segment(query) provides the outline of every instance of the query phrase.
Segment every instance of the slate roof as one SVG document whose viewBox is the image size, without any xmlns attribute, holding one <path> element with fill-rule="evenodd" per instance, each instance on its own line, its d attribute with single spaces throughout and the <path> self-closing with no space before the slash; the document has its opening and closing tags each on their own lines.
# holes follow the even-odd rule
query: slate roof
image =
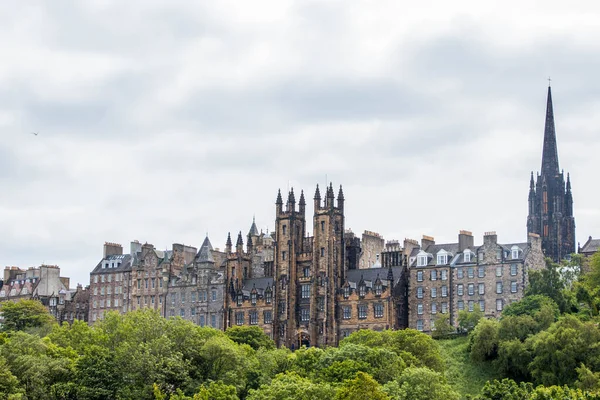
<svg viewBox="0 0 600 400">
<path fill-rule="evenodd" d="M 208 237 L 207 235 L 201 247 L 196 256 L 196 261 L 199 263 L 214 263 L 215 261 L 212 255 L 212 252 L 213 248 Z"/>
<path fill-rule="evenodd" d="M 253 236 L 259 236 L 259 232 L 256 225 L 255 220 L 253 217 L 253 221 L 249 232 L 248 235 Z"/>
<path fill-rule="evenodd" d="M 346 280 L 349 282 L 351 287 L 355 288 L 362 278 L 365 282 L 368 287 L 372 287 L 372 285 L 376 280 L 379 275 L 380 280 L 381 279 L 383 286 L 387 286 L 388 267 L 383 267 L 381 268 L 358 269 L 348 270 Z M 394 279 L 394 284 L 396 284 L 402 275 L 403 267 L 391 267 Z"/>
<path fill-rule="evenodd" d="M 110 273 L 127 271 L 131 270 L 132 262 L 132 257 L 128 254 L 123 255 L 112 255 L 102 259 L 100 261 L 91 273 L 92 274 Z M 114 261 L 116 263 L 120 262 L 120 266 L 113 268 L 102 268 L 107 260 L 111 265 Z"/>
<path fill-rule="evenodd" d="M 594 239 L 590 236 L 588 240 L 581 249 L 579 253 L 593 253 L 597 252 L 600 248 L 600 239 Z"/>
</svg>

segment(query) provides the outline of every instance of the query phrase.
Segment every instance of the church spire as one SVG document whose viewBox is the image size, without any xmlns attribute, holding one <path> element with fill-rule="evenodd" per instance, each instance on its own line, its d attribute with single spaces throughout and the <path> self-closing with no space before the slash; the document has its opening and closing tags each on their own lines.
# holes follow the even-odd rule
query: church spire
<svg viewBox="0 0 600 400">
<path fill-rule="evenodd" d="M 541 174 L 549 177 L 553 177 L 559 174 L 559 167 L 556 137 L 551 90 L 550 85 L 548 88 L 546 117 L 545 124 L 543 148 Z"/>
</svg>

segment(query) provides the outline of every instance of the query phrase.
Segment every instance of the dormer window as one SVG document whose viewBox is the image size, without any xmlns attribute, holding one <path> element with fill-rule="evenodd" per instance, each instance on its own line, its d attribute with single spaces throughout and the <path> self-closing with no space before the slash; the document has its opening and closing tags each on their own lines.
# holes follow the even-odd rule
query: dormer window
<svg viewBox="0 0 600 400">
<path fill-rule="evenodd" d="M 347 286 L 342 290 L 344 290 L 343 293 L 344 298 L 348 298 L 350 295 L 350 288 L 351 287 Z"/>
<path fill-rule="evenodd" d="M 443 265 L 447 264 L 447 254 L 443 253 L 445 254 L 438 254 L 437 257 L 437 265 Z"/>
<path fill-rule="evenodd" d="M 375 295 L 380 296 L 382 293 L 382 284 L 376 284 L 375 287 Z"/>
<path fill-rule="evenodd" d="M 464 255 L 464 261 L 466 262 L 470 262 L 471 260 L 471 252 L 469 250 L 465 250 Z"/>
<path fill-rule="evenodd" d="M 251 293 L 251 301 L 252 305 L 256 305 L 257 299 L 257 294 L 255 293 Z"/>
<path fill-rule="evenodd" d="M 514 259 L 518 259 L 519 257 L 519 247 L 517 246 L 513 246 L 511 249 L 511 258 Z"/>
<path fill-rule="evenodd" d="M 417 258 L 417 266 L 426 266 L 428 263 L 428 257 L 425 253 L 425 255 L 419 255 Z"/>
<path fill-rule="evenodd" d="M 272 300 L 272 292 L 271 290 L 267 290 L 265 293 L 265 301 L 267 304 L 271 304 Z"/>
<path fill-rule="evenodd" d="M 242 294 L 238 294 L 236 297 L 236 301 L 238 306 L 241 306 L 243 302 L 243 296 Z"/>
<path fill-rule="evenodd" d="M 366 287 L 364 284 L 359 286 L 359 295 L 360 297 L 364 297 L 366 293 Z"/>
</svg>

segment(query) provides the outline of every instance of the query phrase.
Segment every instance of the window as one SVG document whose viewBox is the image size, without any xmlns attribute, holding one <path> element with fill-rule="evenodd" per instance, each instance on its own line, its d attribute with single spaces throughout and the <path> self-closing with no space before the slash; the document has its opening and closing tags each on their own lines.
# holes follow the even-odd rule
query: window
<svg viewBox="0 0 600 400">
<path fill-rule="evenodd" d="M 417 258 L 417 266 L 426 266 L 428 263 L 428 256 L 426 255 L 419 255 Z"/>
<path fill-rule="evenodd" d="M 151 304 L 154 305 L 155 303 L 155 297 L 153 294 L 151 297 Z"/>
<path fill-rule="evenodd" d="M 97 289 L 99 288 L 95 287 L 94 288 L 94 295 L 97 295 L 98 294 L 98 290 Z"/>
<path fill-rule="evenodd" d="M 98 275 L 95 275 L 94 278 L 94 283 L 98 283 Z"/>
<path fill-rule="evenodd" d="M 438 254 L 437 257 L 437 265 L 445 265 L 447 262 L 447 254 L 443 253 L 445 254 Z"/>
<path fill-rule="evenodd" d="M 243 325 L 244 323 L 244 313 L 243 311 L 241 312 L 236 312 L 236 318 L 235 318 L 237 326 L 238 325 Z"/>
<path fill-rule="evenodd" d="M 474 294 L 474 285 L 473 283 L 469 283 L 468 286 L 468 294 L 469 296 L 473 296 Z"/>
<path fill-rule="evenodd" d="M 446 286 L 442 286 L 441 291 L 441 296 L 443 297 L 447 297 L 448 293 L 448 287 Z"/>
<path fill-rule="evenodd" d="M 308 284 L 305 284 L 301 285 L 301 297 L 302 299 L 306 299 L 310 298 L 310 285 Z"/>
<path fill-rule="evenodd" d="M 195 303 L 197 298 L 197 294 L 196 292 L 192 292 L 191 295 L 191 302 L 194 303 Z"/>
<path fill-rule="evenodd" d="M 431 312 L 432 314 L 436 314 L 437 312 L 437 303 L 431 303 Z"/>
<path fill-rule="evenodd" d="M 422 315 L 423 313 L 423 304 L 421 303 L 420 302 L 417 306 L 417 313 L 418 315 Z"/>
<path fill-rule="evenodd" d="M 281 253 L 282 257 L 282 260 L 286 260 L 286 251 L 282 251 Z"/>
<path fill-rule="evenodd" d="M 211 292 L 211 297 L 213 302 L 216 301 L 217 301 L 217 291 L 213 289 Z M 204 300 L 206 301 L 206 292 L 204 292 L 205 298 Z"/>
<path fill-rule="evenodd" d="M 463 294 L 463 289 L 464 291 L 463 284 L 458 284 L 457 287 L 457 295 L 462 296 Z"/>
<path fill-rule="evenodd" d="M 343 288 L 344 298 L 348 298 L 350 294 L 350 288 L 351 287 L 347 286 Z"/>
<path fill-rule="evenodd" d="M 107 276 L 107 280 L 109 284 L 112 280 L 112 275 L 110 274 Z"/>
<path fill-rule="evenodd" d="M 119 306 L 119 300 L 118 298 L 114 300 L 114 306 L 117 307 Z"/>
<path fill-rule="evenodd" d="M 460 300 L 457 302 L 457 306 L 459 311 L 463 311 L 464 309 L 464 301 Z"/>
<path fill-rule="evenodd" d="M 105 295 L 105 287 L 101 287 L 101 295 Z"/>
<path fill-rule="evenodd" d="M 485 301 L 480 299 L 479 304 L 480 311 L 484 312 L 485 310 Z"/>
<path fill-rule="evenodd" d="M 264 323 L 267 324 L 273 323 L 272 322 L 272 315 L 271 311 L 264 311 L 263 315 L 264 319 Z"/>
<path fill-rule="evenodd" d="M 375 294 L 376 296 L 380 296 L 382 292 L 382 286 L 381 284 L 377 284 L 376 286 L 375 284 Z"/>
<path fill-rule="evenodd" d="M 199 318 L 199 324 L 202 328 L 205 324 L 205 316 L 203 315 L 202 314 Z"/>
<path fill-rule="evenodd" d="M 107 288 L 107 295 L 111 295 L 112 293 L 112 289 L 109 285 Z"/>
<path fill-rule="evenodd" d="M 424 320 L 420 319 L 418 320 L 417 321 L 417 330 L 419 331 L 423 331 L 423 321 Z"/>
<path fill-rule="evenodd" d="M 258 315 L 257 311 L 250 311 L 249 314 L 249 321 L 250 325 L 257 325 L 258 323 Z"/>
<path fill-rule="evenodd" d="M 153 288 L 155 288 L 155 284 L 156 278 L 151 278 L 151 288 L 155 289 Z"/>
<path fill-rule="evenodd" d="M 325 248 L 323 247 L 321 247 L 320 251 L 321 257 L 324 257 L 325 255 Z"/>
<path fill-rule="evenodd" d="M 430 277 L 432 281 L 438 280 L 437 279 L 437 272 L 436 270 L 432 270 L 430 273 Z"/>
<path fill-rule="evenodd" d="M 180 311 L 180 317 L 184 318 L 185 316 L 185 309 L 181 308 Z"/>
<path fill-rule="evenodd" d="M 144 281 L 145 288 L 148 289 L 149 285 L 148 287 L 148 280 L 147 277 Z"/>
<path fill-rule="evenodd" d="M 304 322 L 308 322 L 310 319 L 310 312 L 309 308 L 302 308 L 301 311 L 301 321 Z"/>
<path fill-rule="evenodd" d="M 431 288 L 431 296 L 432 298 L 436 298 L 437 296 L 437 288 L 433 287 L 435 288 Z"/>
<path fill-rule="evenodd" d="M 443 302 L 442 304 L 441 302 L 441 311 L 443 314 L 447 313 L 448 304 L 447 302 Z"/>
<path fill-rule="evenodd" d="M 382 303 L 377 303 L 375 304 L 374 305 L 374 315 L 376 318 L 380 318 L 383 317 L 384 312 L 384 308 Z"/>
<path fill-rule="evenodd" d="M 238 293 L 237 295 L 236 293 L 236 303 L 239 307 L 240 306 L 243 304 L 243 295 L 242 293 Z"/>
<path fill-rule="evenodd" d="M 417 287 L 417 298 L 422 299 L 423 297 L 423 287 Z"/>
<path fill-rule="evenodd" d="M 97 308 L 97 302 L 95 299 L 93 302 L 93 308 Z"/>
<path fill-rule="evenodd" d="M 511 281 L 511 293 L 516 293 L 517 291 L 517 282 L 515 281 Z"/>
<path fill-rule="evenodd" d="M 458 279 L 462 279 L 464 276 L 463 268 L 459 268 L 461 267 L 457 268 L 457 277 Z"/>
<path fill-rule="evenodd" d="M 467 250 L 464 253 L 464 261 L 466 262 L 470 262 L 471 260 L 471 252 Z"/>
<path fill-rule="evenodd" d="M 324 232 L 325 230 L 325 221 L 321 221 L 321 232 Z"/>
<path fill-rule="evenodd" d="M 469 267 L 467 271 L 467 274 L 468 278 L 474 278 L 474 269 L 473 267 Z"/>
<path fill-rule="evenodd" d="M 286 313 L 286 305 L 285 301 L 280 301 L 279 304 L 279 314 L 281 315 L 285 315 Z"/>
<path fill-rule="evenodd" d="M 271 304 L 272 300 L 272 292 L 269 288 L 269 290 L 265 291 L 265 298 L 266 304 Z"/>
<path fill-rule="evenodd" d="M 366 319 L 367 315 L 367 306 L 365 305 L 358 305 L 358 318 L 361 319 Z"/>
<path fill-rule="evenodd" d="M 502 282 L 497 282 L 496 285 L 496 293 L 498 294 L 502 294 L 503 292 L 503 287 Z"/>
<path fill-rule="evenodd" d="M 159 287 L 162 288 L 163 286 L 163 280 L 159 278 L 158 281 L 159 279 Z"/>
<path fill-rule="evenodd" d="M 187 293 L 183 292 L 181 294 L 181 300 L 180 300 L 182 304 L 184 304 L 186 300 L 186 294 Z"/>
<path fill-rule="evenodd" d="M 176 300 L 176 295 L 177 294 L 173 293 L 171 295 L 171 304 L 175 304 Z"/>
<path fill-rule="evenodd" d="M 303 276 L 305 277 L 309 277 L 310 275 L 310 269 L 309 267 L 305 267 L 303 270 Z"/>
<path fill-rule="evenodd" d="M 497 266 L 496 269 L 496 277 L 501 277 L 502 275 L 502 266 Z"/>
<path fill-rule="evenodd" d="M 517 275 L 517 264 L 511 264 L 510 271 L 510 275 L 513 276 Z"/>
<path fill-rule="evenodd" d="M 256 305 L 257 299 L 257 294 L 253 292 L 252 294 L 251 292 L 251 303 L 252 305 Z"/>
<path fill-rule="evenodd" d="M 503 300 L 501 299 L 497 299 L 496 302 L 496 310 L 498 311 L 502 311 L 503 307 Z"/>
<path fill-rule="evenodd" d="M 478 266 L 478 277 L 481 278 L 485 277 L 485 271 L 484 267 L 480 266 L 479 268 Z"/>
<path fill-rule="evenodd" d="M 447 280 L 447 275 L 448 271 L 446 270 L 442 270 L 441 273 L 441 280 L 443 281 Z"/>
<path fill-rule="evenodd" d="M 101 278 L 101 282 L 104 283 L 105 281 L 105 275 L 102 275 Z"/>
<path fill-rule="evenodd" d="M 141 289 L 141 279 L 137 279 L 137 289 Z"/>
<path fill-rule="evenodd" d="M 350 319 L 351 317 L 351 307 L 349 306 L 344 306 L 342 310 L 343 310 L 343 319 Z"/>
<path fill-rule="evenodd" d="M 217 328 L 218 327 L 217 322 L 216 316 L 215 314 L 211 314 L 210 319 L 211 317 L 211 326 L 215 328 Z M 243 323 L 243 311 L 241 316 L 242 320 L 242 325 Z"/>
<path fill-rule="evenodd" d="M 478 286 L 478 294 L 480 295 L 484 295 L 485 293 L 485 284 L 483 283 L 479 283 Z"/>
<path fill-rule="evenodd" d="M 469 302 L 468 300 L 468 311 L 470 312 L 474 311 L 474 301 L 470 300 Z"/>
<path fill-rule="evenodd" d="M 282 225 L 282 234 L 285 235 L 287 234 L 287 227 L 286 225 Z"/>
<path fill-rule="evenodd" d="M 511 258 L 514 259 L 518 259 L 519 257 L 519 250 L 518 246 L 513 246 L 511 249 Z"/>
<path fill-rule="evenodd" d="M 417 271 L 417 280 L 418 282 L 422 282 L 423 280 L 423 271 Z"/>
<path fill-rule="evenodd" d="M 366 293 L 366 287 L 364 284 L 359 286 L 359 295 L 360 297 L 364 297 Z"/>
</svg>

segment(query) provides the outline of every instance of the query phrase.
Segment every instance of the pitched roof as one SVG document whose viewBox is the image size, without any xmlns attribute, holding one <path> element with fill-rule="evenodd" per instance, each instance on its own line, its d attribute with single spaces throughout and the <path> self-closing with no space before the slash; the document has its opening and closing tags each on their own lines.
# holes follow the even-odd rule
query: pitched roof
<svg viewBox="0 0 600 400">
<path fill-rule="evenodd" d="M 196 261 L 200 263 L 214 263 L 215 261 L 212 255 L 212 252 L 213 248 L 208 237 L 207 235 L 201 247 L 196 256 Z"/>
<path fill-rule="evenodd" d="M 600 248 L 600 239 L 594 239 L 590 236 L 588 240 L 581 249 L 580 252 L 583 253 L 593 253 L 597 252 Z"/>
</svg>

